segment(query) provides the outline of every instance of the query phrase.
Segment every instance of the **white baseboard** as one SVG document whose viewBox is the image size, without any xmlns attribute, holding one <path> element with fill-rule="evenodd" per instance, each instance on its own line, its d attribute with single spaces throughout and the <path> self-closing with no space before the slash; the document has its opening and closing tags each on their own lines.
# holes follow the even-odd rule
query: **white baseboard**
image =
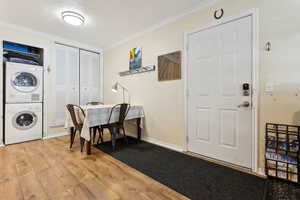
<svg viewBox="0 0 300 200">
<path fill-rule="evenodd" d="M 66 130 L 66 132 L 57 133 L 55 134 L 51 134 L 47 136 L 43 137 L 43 139 L 49 139 L 63 136 L 69 135 L 69 134 Z"/>
<path fill-rule="evenodd" d="M 70 134 L 66 131 L 67 132 L 56 133 L 58 134 L 52 134 L 48 136 L 43 137 L 42 139 L 48 139 L 64 136 L 68 135 Z M 4 144 L 0 144 L 0 147 L 4 147 L 5 145 Z"/>
<path fill-rule="evenodd" d="M 58 127 L 63 127 L 64 125 L 64 123 L 56 122 L 58 123 L 52 122 L 54 123 L 49 123 L 49 127 L 55 127 L 53 128 Z"/>
<path fill-rule="evenodd" d="M 266 177 L 265 170 L 264 168 L 258 168 L 258 169 L 257 173 L 262 176 Z"/>
<path fill-rule="evenodd" d="M 144 141 L 160 146 L 176 151 L 183 152 L 184 150 L 184 148 L 183 147 L 168 143 L 162 141 L 154 138 L 148 137 L 142 137 L 141 139 Z M 133 137 L 137 137 L 137 134 L 133 134 L 133 133 L 126 132 L 126 135 Z"/>
</svg>

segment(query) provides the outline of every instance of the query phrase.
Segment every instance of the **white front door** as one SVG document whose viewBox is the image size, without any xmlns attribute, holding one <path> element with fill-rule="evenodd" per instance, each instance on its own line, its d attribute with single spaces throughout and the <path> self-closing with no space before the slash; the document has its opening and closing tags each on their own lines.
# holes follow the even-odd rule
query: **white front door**
<svg viewBox="0 0 300 200">
<path fill-rule="evenodd" d="M 251 94 L 252 83 L 252 17 L 248 16 L 220 25 L 216 26 L 188 35 L 188 50 L 187 54 L 188 64 L 187 68 L 188 108 L 188 150 L 205 156 L 239 165 L 244 167 L 251 168 L 252 136 L 252 92 Z M 247 83 L 250 87 L 247 91 Z M 248 90 L 249 95 L 245 94 Z"/>
</svg>

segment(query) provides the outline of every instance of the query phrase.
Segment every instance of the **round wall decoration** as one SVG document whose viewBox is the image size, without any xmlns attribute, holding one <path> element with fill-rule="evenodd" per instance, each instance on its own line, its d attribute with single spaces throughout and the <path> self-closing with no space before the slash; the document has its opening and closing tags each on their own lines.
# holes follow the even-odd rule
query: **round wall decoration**
<svg viewBox="0 0 300 200">
<path fill-rule="evenodd" d="M 222 9 L 218 9 L 220 10 L 216 10 L 214 13 L 214 18 L 217 19 L 221 19 L 222 18 L 224 14 L 224 10 Z"/>
</svg>

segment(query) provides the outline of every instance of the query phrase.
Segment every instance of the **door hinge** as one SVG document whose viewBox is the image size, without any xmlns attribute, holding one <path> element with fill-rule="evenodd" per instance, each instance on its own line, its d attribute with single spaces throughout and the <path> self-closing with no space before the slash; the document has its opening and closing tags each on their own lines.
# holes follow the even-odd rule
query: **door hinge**
<svg viewBox="0 0 300 200">
<path fill-rule="evenodd" d="M 190 96 L 190 92 L 189 89 L 186 89 L 186 97 L 189 97 Z"/>
</svg>

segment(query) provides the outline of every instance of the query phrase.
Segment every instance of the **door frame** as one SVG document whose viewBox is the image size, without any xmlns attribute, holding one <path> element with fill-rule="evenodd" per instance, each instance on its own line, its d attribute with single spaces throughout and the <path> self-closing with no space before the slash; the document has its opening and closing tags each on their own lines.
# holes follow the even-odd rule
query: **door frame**
<svg viewBox="0 0 300 200">
<path fill-rule="evenodd" d="M 4 134 L 4 108 L 4 83 L 3 64 L 2 65 L 2 67 L 0 67 L 0 81 L 1 79 L 0 86 L 0 147 L 4 146 L 4 140 L 3 142 L 4 136 L 3 138 Z M 0 38 L 0 63 L 4 63 L 3 62 L 3 44 L 4 38 Z"/>
<path fill-rule="evenodd" d="M 206 26 L 203 26 L 194 30 L 184 33 L 184 52 L 183 67 L 184 77 L 183 75 L 184 83 L 184 117 L 185 121 L 184 138 L 184 150 L 188 151 L 188 105 L 189 90 L 188 81 L 188 59 L 187 61 L 188 55 L 188 39 L 191 34 L 209 29 L 215 27 L 223 25 L 230 22 L 238 20 L 245 17 L 252 16 L 252 33 L 253 37 L 252 44 L 253 42 L 252 53 L 252 85 L 253 89 L 252 94 L 252 138 L 251 161 L 251 170 L 254 172 L 259 173 L 258 168 L 258 115 L 259 90 L 259 26 L 258 9 L 254 8 L 235 16 L 231 16 L 218 21 L 213 23 Z"/>
</svg>

